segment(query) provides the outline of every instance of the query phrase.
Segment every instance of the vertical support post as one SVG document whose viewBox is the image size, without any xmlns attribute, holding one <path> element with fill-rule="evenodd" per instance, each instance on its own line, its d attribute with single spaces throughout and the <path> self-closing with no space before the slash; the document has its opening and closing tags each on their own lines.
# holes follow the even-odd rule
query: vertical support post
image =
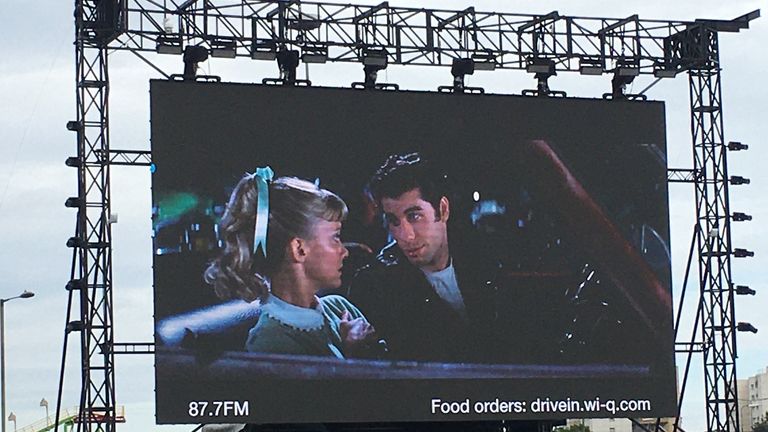
<svg viewBox="0 0 768 432">
<path fill-rule="evenodd" d="M 0 301 L 0 375 L 0 381 L 2 404 L 0 421 L 2 421 L 2 432 L 6 432 L 6 403 L 5 380 L 5 344 L 4 335 L 5 331 L 4 316 L 4 299 Z"/>
<path fill-rule="evenodd" d="M 701 299 L 699 313 L 702 320 L 702 334 L 707 423 L 709 432 L 739 432 L 739 427 L 735 360 L 736 354 L 734 292 L 731 275 L 731 261 L 732 249 L 730 233 L 730 216 L 728 191 L 727 152 L 723 130 L 722 103 L 717 32 L 700 25 L 697 39 L 708 48 L 708 53 L 704 59 L 689 70 L 689 80 L 691 119 L 694 155 L 694 169 L 701 174 L 695 181 L 695 196 L 698 228 L 697 238 L 699 278 Z"/>
<path fill-rule="evenodd" d="M 108 38 L 104 37 L 105 20 L 98 12 L 104 10 L 103 0 L 75 0 L 76 39 L 77 150 L 78 168 L 78 197 L 85 203 L 78 209 L 76 237 L 74 274 L 86 282 L 80 290 L 81 350 L 81 389 L 78 431 L 114 432 L 115 426 L 114 356 L 112 349 L 101 349 L 113 344 L 112 271 L 110 213 L 110 176 L 108 154 L 109 146 L 108 109 L 109 87 L 107 53 Z"/>
</svg>

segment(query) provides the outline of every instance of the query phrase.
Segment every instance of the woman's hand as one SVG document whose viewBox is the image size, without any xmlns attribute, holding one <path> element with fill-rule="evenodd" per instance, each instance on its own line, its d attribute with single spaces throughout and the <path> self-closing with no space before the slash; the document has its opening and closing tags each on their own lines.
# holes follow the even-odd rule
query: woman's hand
<svg viewBox="0 0 768 432">
<path fill-rule="evenodd" d="M 344 311 L 341 317 L 339 328 L 341 337 L 344 347 L 345 355 L 349 356 L 364 351 L 368 344 L 376 343 L 376 337 L 374 327 L 362 318 L 350 319 L 350 315 L 348 311 Z"/>
</svg>

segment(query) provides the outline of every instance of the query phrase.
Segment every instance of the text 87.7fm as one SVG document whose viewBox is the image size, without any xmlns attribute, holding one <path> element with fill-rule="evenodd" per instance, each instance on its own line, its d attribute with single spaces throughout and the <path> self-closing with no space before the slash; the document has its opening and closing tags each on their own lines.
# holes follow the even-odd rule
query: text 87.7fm
<svg viewBox="0 0 768 432">
<path fill-rule="evenodd" d="M 249 401 L 237 401 L 227 400 L 225 401 L 191 401 L 188 405 L 188 413 L 190 417 L 243 417 L 249 415 Z"/>
</svg>

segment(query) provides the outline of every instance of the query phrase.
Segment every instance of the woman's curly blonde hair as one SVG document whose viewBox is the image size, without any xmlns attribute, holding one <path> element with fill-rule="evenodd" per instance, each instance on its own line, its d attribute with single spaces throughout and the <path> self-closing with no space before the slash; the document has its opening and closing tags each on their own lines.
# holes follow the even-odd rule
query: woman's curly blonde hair
<svg viewBox="0 0 768 432">
<path fill-rule="evenodd" d="M 284 263 L 287 244 L 294 238 L 310 239 L 314 224 L 321 220 L 336 222 L 345 220 L 348 211 L 346 204 L 339 196 L 308 181 L 292 177 L 280 177 L 269 183 L 269 216 L 267 234 L 267 254 L 266 259 L 260 252 L 254 255 L 253 247 L 258 188 L 254 174 L 243 177 L 234 188 L 219 226 L 219 234 L 224 243 L 221 255 L 211 262 L 204 273 L 204 280 L 213 287 L 217 295 L 222 299 L 238 298 L 250 302 L 264 297 L 269 291 L 269 279 Z"/>
</svg>

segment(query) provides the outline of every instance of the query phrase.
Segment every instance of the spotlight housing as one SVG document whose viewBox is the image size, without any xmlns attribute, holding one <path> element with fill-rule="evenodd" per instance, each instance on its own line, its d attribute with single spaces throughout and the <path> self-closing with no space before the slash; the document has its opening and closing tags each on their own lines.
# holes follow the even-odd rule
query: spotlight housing
<svg viewBox="0 0 768 432">
<path fill-rule="evenodd" d="M 623 77 L 635 77 L 639 75 L 639 69 L 636 67 L 623 65 L 616 68 L 616 72 L 615 70 L 616 75 Z"/>
<path fill-rule="evenodd" d="M 86 287 L 86 284 L 84 279 L 73 279 L 66 283 L 65 289 L 68 291 L 79 290 L 80 290 Z"/>
<path fill-rule="evenodd" d="M 455 58 L 452 63 L 451 72 L 454 77 L 469 75 L 473 74 L 475 70 L 475 63 L 473 59 L 469 58 Z"/>
<path fill-rule="evenodd" d="M 185 48 L 183 57 L 184 67 L 183 80 L 195 80 L 197 69 L 199 63 L 207 60 L 209 55 L 207 49 L 202 46 L 197 45 L 193 46 L 189 46 Z"/>
<path fill-rule="evenodd" d="M 81 238 L 77 237 L 71 237 L 67 240 L 66 245 L 67 247 L 72 248 L 82 247 L 86 244 L 85 243 Z"/>
<path fill-rule="evenodd" d="M 654 69 L 653 75 L 657 78 L 672 78 L 676 77 L 679 72 L 676 68 L 662 65 L 656 65 Z"/>
<path fill-rule="evenodd" d="M 168 54 L 177 55 L 182 54 L 183 50 L 183 44 L 182 40 L 180 36 L 164 34 L 157 37 L 156 42 L 156 52 L 160 54 Z"/>
<path fill-rule="evenodd" d="M 84 330 L 85 327 L 82 321 L 76 320 L 78 321 L 70 321 L 70 322 L 66 324 L 65 329 L 67 333 L 70 333 L 76 331 L 80 331 Z"/>
<path fill-rule="evenodd" d="M 494 53 L 490 51 L 484 51 L 472 54 L 471 58 L 474 62 L 474 71 L 492 71 L 496 69 L 496 57 Z"/>
<path fill-rule="evenodd" d="M 735 248 L 733 251 L 733 255 L 738 258 L 753 257 L 754 257 L 754 252 L 743 248 Z"/>
<path fill-rule="evenodd" d="M 69 167 L 79 168 L 81 165 L 80 159 L 77 157 L 68 157 L 65 161 L 65 165 Z"/>
<path fill-rule="evenodd" d="M 229 58 L 231 59 L 236 57 L 236 42 L 234 39 L 222 38 L 218 38 L 211 41 L 211 49 L 210 53 L 211 57 L 220 58 Z"/>
<path fill-rule="evenodd" d="M 301 59 L 304 63 L 321 64 L 326 63 L 328 59 L 328 50 L 327 46 L 319 45 L 308 45 L 304 47 L 303 46 L 302 51 Z"/>
<path fill-rule="evenodd" d="M 75 132 L 80 131 L 82 128 L 82 123 L 78 121 L 67 121 L 66 126 L 67 130 Z"/>
<path fill-rule="evenodd" d="M 529 59 L 527 63 L 526 70 L 529 73 L 540 74 L 544 74 L 550 76 L 556 76 L 555 63 L 552 59 L 535 57 Z"/>
<path fill-rule="evenodd" d="M 579 64 L 580 62 L 579 73 L 582 75 L 598 76 L 603 74 L 605 65 L 603 61 L 599 58 L 581 58 Z"/>
<path fill-rule="evenodd" d="M 746 150 L 750 147 L 747 146 L 749 145 L 743 144 L 740 142 L 733 142 L 733 141 L 728 143 L 728 149 L 732 151 L 737 151 Z"/>
<path fill-rule="evenodd" d="M 277 46 L 274 40 L 268 39 L 256 39 L 252 42 L 251 49 L 251 58 L 257 60 L 267 60 L 271 61 L 276 59 L 277 51 Z"/>
<path fill-rule="evenodd" d="M 756 291 L 752 289 L 748 286 L 742 285 L 736 285 L 735 290 L 737 295 L 755 295 Z"/>
<path fill-rule="evenodd" d="M 752 220 L 752 216 L 751 215 L 740 212 L 734 212 L 732 215 L 732 221 L 737 222 L 747 221 L 751 221 Z"/>
<path fill-rule="evenodd" d="M 742 332 L 746 332 L 757 333 L 758 331 L 759 330 L 750 323 L 746 322 L 738 322 L 737 325 L 737 331 Z"/>
<path fill-rule="evenodd" d="M 366 49 L 363 54 L 362 62 L 364 66 L 376 66 L 382 69 L 386 68 L 388 64 L 388 52 L 384 49 Z"/>
<path fill-rule="evenodd" d="M 65 202 L 65 207 L 70 208 L 79 208 L 82 204 L 82 200 L 78 197 L 69 197 Z"/>
<path fill-rule="evenodd" d="M 740 176 L 735 176 L 735 175 L 730 177 L 730 184 L 733 185 L 741 185 L 750 184 L 750 180 L 751 179 Z"/>
</svg>

